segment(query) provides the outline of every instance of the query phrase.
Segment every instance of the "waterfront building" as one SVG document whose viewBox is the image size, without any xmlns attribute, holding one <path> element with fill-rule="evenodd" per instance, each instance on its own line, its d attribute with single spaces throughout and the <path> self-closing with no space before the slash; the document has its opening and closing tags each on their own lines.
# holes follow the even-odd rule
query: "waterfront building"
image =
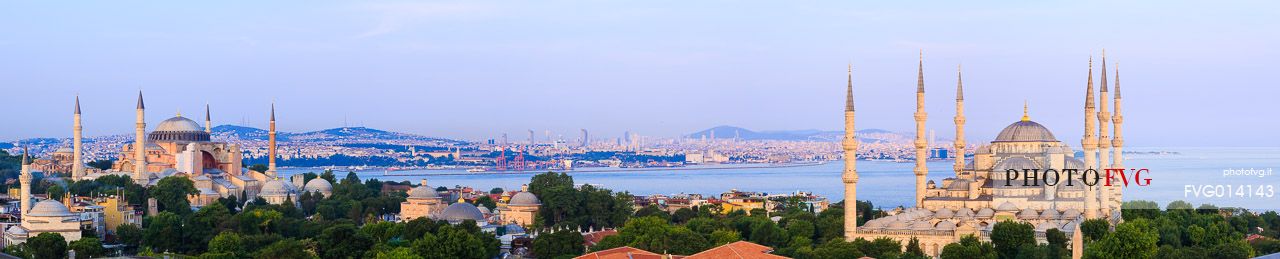
<svg viewBox="0 0 1280 259">
<path fill-rule="evenodd" d="M 856 225 L 856 212 L 853 208 L 857 183 L 855 153 L 858 140 L 854 137 L 852 83 L 851 79 L 848 87 L 845 142 L 846 162 L 844 179 L 845 187 L 846 239 L 863 238 L 869 240 L 886 237 L 905 243 L 916 237 L 927 255 L 938 256 L 943 246 L 957 241 L 965 235 L 974 235 L 987 240 L 995 222 L 1010 220 L 1034 224 L 1037 241 L 1044 243 L 1046 230 L 1057 229 L 1073 236 L 1082 220 L 1099 218 L 1118 224 L 1120 200 L 1117 195 L 1103 196 L 1104 191 L 1119 192 L 1114 189 L 1103 190 L 1082 184 L 1079 174 L 1088 169 L 1100 169 L 1110 165 L 1098 163 L 1097 156 L 1098 139 L 1094 123 L 1106 117 L 1095 112 L 1092 61 L 1089 70 L 1085 106 L 1086 118 L 1082 143 L 1085 151 L 1083 161 L 1075 156 L 1071 147 L 1058 139 L 1048 128 L 1032 120 L 1025 104 L 1022 117 L 1004 128 L 992 142 L 977 147 L 972 161 L 964 161 L 963 126 L 963 84 L 957 71 L 956 118 L 957 135 L 955 175 L 938 182 L 923 180 L 927 169 L 922 167 L 925 160 L 923 96 L 924 88 L 921 58 L 917 89 L 916 138 L 916 205 L 883 218 L 870 220 L 860 227 Z M 1050 175 L 1057 185 L 1023 183 L 1024 170 L 1037 170 L 1041 173 L 1051 169 L 1055 171 L 1079 170 L 1069 184 L 1065 171 L 1059 179 Z M 1016 178 L 1006 173 L 1007 169 L 1017 171 Z M 1119 87 L 1115 91 L 1115 102 L 1119 104 Z M 1120 154 L 1116 152 L 1114 161 L 1121 161 Z M 1112 141 L 1114 147 L 1119 149 L 1119 142 Z M 1120 132 L 1117 128 L 1115 138 L 1120 139 Z M 1119 120 L 1112 119 L 1119 128 Z M 1114 119 L 1120 116 L 1117 109 Z M 1043 180 L 1047 177 L 1042 175 L 1038 179 Z"/>
</svg>

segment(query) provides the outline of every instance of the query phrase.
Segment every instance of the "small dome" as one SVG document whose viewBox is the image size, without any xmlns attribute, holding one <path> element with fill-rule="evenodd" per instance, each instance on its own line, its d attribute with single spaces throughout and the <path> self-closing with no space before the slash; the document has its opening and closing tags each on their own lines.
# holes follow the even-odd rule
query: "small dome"
<svg viewBox="0 0 1280 259">
<path fill-rule="evenodd" d="M 995 211 L 990 208 L 982 208 L 982 209 L 978 211 L 975 217 L 980 218 L 990 218 L 994 216 L 994 212 Z"/>
<path fill-rule="evenodd" d="M 1017 214 L 1017 218 L 1026 220 L 1035 219 L 1039 217 L 1039 213 L 1037 213 L 1034 209 L 1029 208 L 1025 209 L 1024 209 L 1020 212 Z"/>
<path fill-rule="evenodd" d="M 1038 231 L 1042 231 L 1040 232 L 1046 231 L 1049 229 L 1054 229 L 1060 227 L 1056 224 L 1051 222 L 1046 221 L 1041 223 L 1036 226 L 1035 230 Z"/>
<path fill-rule="evenodd" d="M 940 208 L 935 212 L 934 217 L 938 219 L 949 219 L 953 217 L 955 213 L 951 210 L 947 208 Z"/>
<path fill-rule="evenodd" d="M 864 223 L 865 224 L 859 228 L 874 229 L 880 229 L 884 227 L 885 221 L 882 217 L 881 219 L 876 219 L 870 220 Z"/>
<path fill-rule="evenodd" d="M 1040 124 L 1029 120 L 1022 120 L 1009 125 L 1001 131 L 993 142 L 1055 142 L 1057 141 L 1053 134 L 1046 128 Z"/>
<path fill-rule="evenodd" d="M 1045 209 L 1040 215 L 1040 219 L 1049 220 L 1054 220 L 1059 219 L 1060 216 L 1058 211 L 1054 209 Z"/>
<path fill-rule="evenodd" d="M 945 220 L 938 223 L 935 228 L 937 230 L 954 230 L 958 227 L 957 226 L 954 222 L 947 220 Z"/>
<path fill-rule="evenodd" d="M 954 191 L 968 191 L 970 182 L 969 180 L 961 179 L 957 179 L 949 184 L 947 187 L 947 190 Z"/>
<path fill-rule="evenodd" d="M 1061 214 L 1060 218 L 1065 219 L 1073 219 L 1078 218 L 1081 214 L 1081 212 L 1073 208 L 1074 209 L 1068 209 Z"/>
<path fill-rule="evenodd" d="M 54 153 L 73 153 L 73 151 L 71 148 L 65 147 L 60 147 L 62 148 L 58 148 Z"/>
<path fill-rule="evenodd" d="M 14 235 L 19 235 L 19 236 L 23 235 L 27 235 L 29 232 L 23 227 L 19 225 L 14 225 L 7 230 L 8 233 Z"/>
<path fill-rule="evenodd" d="M 1006 201 L 997 207 L 996 210 L 1003 211 L 1018 211 L 1018 210 L 1017 206 L 1011 203 Z"/>
<path fill-rule="evenodd" d="M 919 221 L 911 225 L 911 230 L 933 230 L 934 228 L 933 224 L 927 221 Z"/>
<path fill-rule="evenodd" d="M 439 219 L 445 220 L 451 223 L 458 223 L 467 220 L 474 220 L 478 222 L 483 222 L 485 221 L 483 213 L 478 208 L 471 204 L 464 202 L 459 202 L 451 205 L 444 209 L 439 216 Z"/>
<path fill-rule="evenodd" d="M 955 214 L 955 217 L 960 218 L 972 218 L 975 216 L 974 211 L 968 208 L 962 208 L 958 210 L 957 210 Z"/>
<path fill-rule="evenodd" d="M 332 184 L 326 180 L 322 178 L 317 178 L 307 182 L 304 186 L 304 191 L 310 192 L 331 193 L 333 188 Z"/>
<path fill-rule="evenodd" d="M 539 199 L 533 194 L 528 192 L 521 192 L 516 194 L 509 199 L 508 205 L 517 206 L 537 206 L 541 204 Z"/>
<path fill-rule="evenodd" d="M 264 196 L 282 196 L 291 194 L 295 190 L 292 185 L 284 181 L 280 180 L 271 180 L 262 185 L 259 195 Z"/>
<path fill-rule="evenodd" d="M 889 223 L 886 228 L 892 230 L 907 230 L 908 228 L 908 224 L 904 221 L 898 220 L 896 220 Z"/>
<path fill-rule="evenodd" d="M 1072 157 L 1068 157 L 1064 159 L 1064 169 L 1085 169 L 1085 163 L 1078 159 Z"/>
<path fill-rule="evenodd" d="M 36 203 L 25 216 L 44 217 L 55 217 L 74 216 L 67 207 L 61 203 L 53 200 L 46 200 Z"/>
</svg>

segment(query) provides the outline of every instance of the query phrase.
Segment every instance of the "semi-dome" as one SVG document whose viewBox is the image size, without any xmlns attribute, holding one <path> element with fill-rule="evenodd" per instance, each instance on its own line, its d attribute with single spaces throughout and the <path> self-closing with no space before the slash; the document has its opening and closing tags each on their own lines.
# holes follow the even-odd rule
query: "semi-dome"
<svg viewBox="0 0 1280 259">
<path fill-rule="evenodd" d="M 1002 176 L 1007 170 L 1012 169 L 1021 172 L 1025 169 L 1039 169 L 1043 168 L 1038 165 L 1032 160 L 1022 156 L 1013 156 L 1004 159 L 998 162 L 993 168 L 992 172 L 999 172 Z"/>
<path fill-rule="evenodd" d="M 154 131 L 148 134 L 148 141 L 210 141 L 209 133 L 205 132 L 199 124 L 192 120 L 185 118 L 180 115 L 165 120 L 158 124 Z"/>
<path fill-rule="evenodd" d="M 322 178 L 317 178 L 307 182 L 304 186 L 304 191 L 310 192 L 331 193 L 333 187 L 331 183 L 326 180 Z"/>
<path fill-rule="evenodd" d="M 61 203 L 53 200 L 45 200 L 35 204 L 26 215 L 28 216 L 41 217 L 55 217 L 74 216 L 67 207 Z"/>
<path fill-rule="evenodd" d="M 541 204 L 539 199 L 533 194 L 528 192 L 520 192 L 511 197 L 507 205 L 518 206 L 537 206 Z"/>
<path fill-rule="evenodd" d="M 1029 120 L 1021 120 L 1006 127 L 999 133 L 993 142 L 1057 142 L 1056 138 L 1047 128 L 1040 124 Z"/>
<path fill-rule="evenodd" d="M 484 218 L 483 213 L 478 208 L 471 204 L 464 202 L 459 202 L 448 206 L 447 208 L 443 210 L 439 216 L 439 219 L 445 220 L 451 223 L 456 223 L 468 220 L 474 220 L 478 222 L 483 222 Z"/>
</svg>

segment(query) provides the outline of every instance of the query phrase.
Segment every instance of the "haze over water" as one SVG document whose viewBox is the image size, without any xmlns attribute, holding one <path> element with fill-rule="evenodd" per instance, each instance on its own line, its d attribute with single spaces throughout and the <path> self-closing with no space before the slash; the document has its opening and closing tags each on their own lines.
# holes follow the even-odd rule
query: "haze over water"
<svg viewBox="0 0 1280 259">
<path fill-rule="evenodd" d="M 1142 177 L 1152 179 L 1150 186 L 1131 186 L 1124 191 L 1124 200 L 1152 200 L 1163 205 L 1176 200 L 1183 200 L 1196 204 L 1208 203 L 1220 206 L 1242 207 L 1254 210 L 1275 210 L 1280 207 L 1280 198 L 1273 195 L 1269 197 L 1248 197 L 1198 198 L 1186 192 L 1186 185 L 1251 185 L 1256 190 L 1260 186 L 1280 187 L 1280 176 L 1223 176 L 1223 169 L 1280 169 L 1280 148 L 1128 148 L 1127 151 L 1171 151 L 1179 154 L 1156 155 L 1138 154 L 1126 155 L 1126 168 L 1146 168 L 1151 171 Z M 842 200 L 843 189 L 840 181 L 841 162 L 833 161 L 822 165 L 766 168 L 743 168 L 723 169 L 723 167 L 746 167 L 751 165 L 725 165 L 684 168 L 680 170 L 639 169 L 604 172 L 582 172 L 595 168 L 585 168 L 578 172 L 570 172 L 577 184 L 594 184 L 617 191 L 628 191 L 636 195 L 695 193 L 715 196 L 731 189 L 769 193 L 810 192 L 827 197 L 833 203 Z M 900 163 L 887 161 L 858 161 L 858 200 L 868 200 L 881 207 L 912 206 L 913 188 L 912 163 Z M 529 181 L 534 173 L 501 173 L 467 174 L 459 170 L 396 171 L 397 174 L 418 173 L 450 173 L 446 175 L 383 176 L 384 171 L 369 171 L 357 172 L 362 180 L 372 178 L 388 181 L 409 181 L 415 184 L 425 177 L 431 186 L 468 186 L 482 190 L 498 187 L 513 191 Z M 929 178 L 940 184 L 943 178 L 954 176 L 952 161 L 934 161 L 927 164 L 930 170 Z M 291 168 L 283 170 L 283 176 L 317 170 L 313 169 Z M 340 179 L 345 173 L 334 172 Z"/>
</svg>

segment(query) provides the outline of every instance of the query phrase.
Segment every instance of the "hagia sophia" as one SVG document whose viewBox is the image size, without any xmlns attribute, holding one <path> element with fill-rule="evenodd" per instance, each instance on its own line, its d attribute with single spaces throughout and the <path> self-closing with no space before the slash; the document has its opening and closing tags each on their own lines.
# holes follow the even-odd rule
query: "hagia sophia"
<svg viewBox="0 0 1280 259">
<path fill-rule="evenodd" d="M 1102 63 L 1101 86 L 1095 101 L 1092 57 L 1090 61 L 1084 108 L 1083 161 L 1075 156 L 1071 147 L 1056 138 L 1050 130 L 1029 117 L 1025 105 L 1022 118 L 1006 126 L 990 144 L 977 146 L 970 161 L 965 160 L 963 83 L 959 70 L 957 76 L 954 122 L 956 129 L 954 176 L 945 178 L 941 182 L 927 181 L 925 129 L 923 55 L 920 62 L 916 89 L 915 136 L 915 207 L 903 210 L 893 215 L 867 221 L 862 227 L 857 225 L 856 199 L 858 177 L 855 153 L 859 144 L 855 134 L 852 70 L 850 66 L 845 109 L 844 170 L 842 177 L 845 189 L 845 236 L 847 240 L 862 238 L 869 240 L 886 237 L 905 243 L 914 238 L 918 239 L 924 252 L 931 256 L 938 256 L 943 247 L 969 234 L 988 240 L 994 223 L 1005 220 L 1032 223 L 1035 227 L 1037 241 L 1045 244 L 1045 230 L 1058 229 L 1079 239 L 1078 227 L 1083 220 L 1102 218 L 1114 224 L 1120 221 L 1121 192 L 1119 187 L 1088 186 L 1077 181 L 1069 186 L 1065 184 L 1025 186 L 1018 180 L 1011 186 L 1005 186 L 1006 170 L 1043 169 L 1076 169 L 1082 172 L 1088 169 L 1123 168 L 1121 99 L 1118 68 L 1116 72 L 1114 95 L 1109 97 L 1104 51 Z M 1079 255 L 1079 242 L 1073 241 L 1073 252 Z M 1114 102 L 1114 116 L 1108 109 L 1108 101 Z M 1114 123 L 1114 132 L 1109 128 Z"/>
</svg>

